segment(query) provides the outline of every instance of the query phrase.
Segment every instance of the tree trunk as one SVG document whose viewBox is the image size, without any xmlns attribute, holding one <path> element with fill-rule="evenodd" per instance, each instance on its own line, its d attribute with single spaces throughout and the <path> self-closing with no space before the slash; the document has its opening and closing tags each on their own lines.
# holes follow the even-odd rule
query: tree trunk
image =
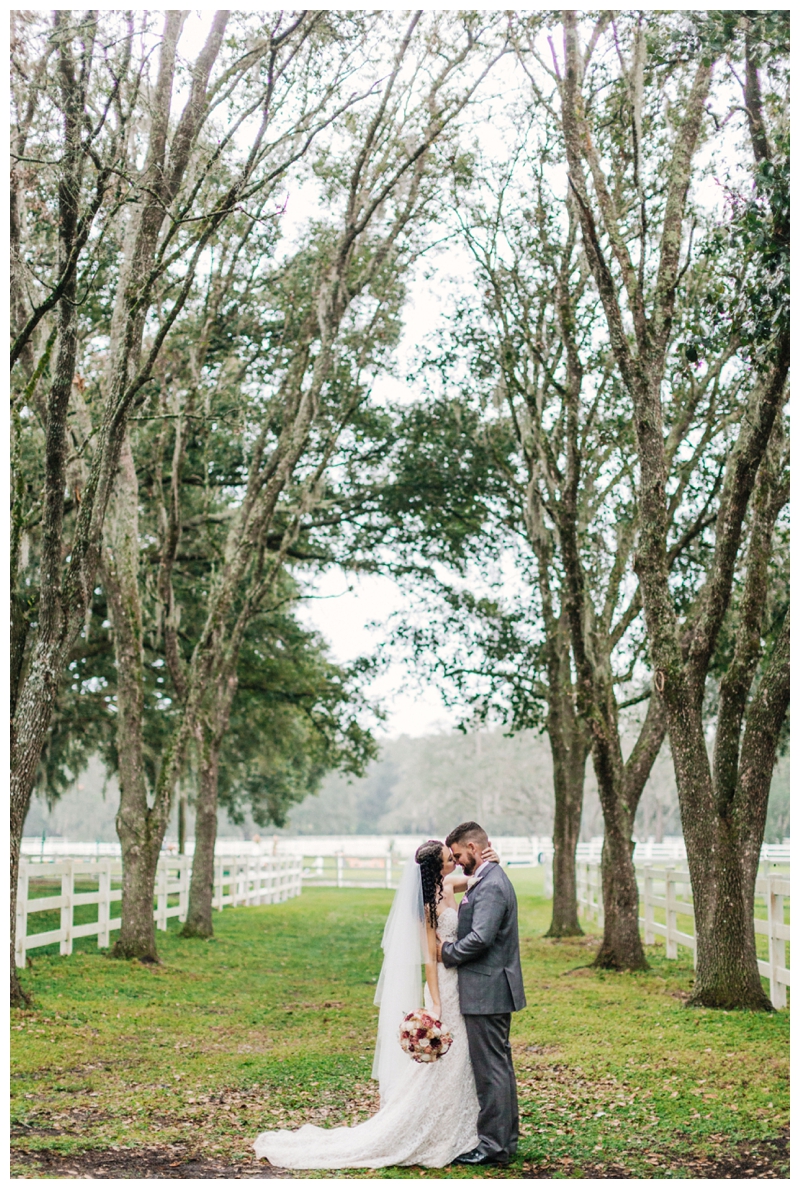
<svg viewBox="0 0 800 1189">
<path fill-rule="evenodd" d="M 683 761 L 679 791 L 694 898 L 697 959 L 695 986 L 688 1005 L 695 1006 L 771 1010 L 771 1003 L 763 989 L 757 963 L 753 917 L 753 904 L 777 742 L 789 704 L 790 656 L 790 628 L 788 611 L 768 662 L 750 700 L 745 729 L 740 748 L 734 788 L 726 790 L 720 779 L 729 767 L 718 758 L 715 802 L 702 804 L 703 813 L 690 812 L 686 802 L 687 775 Z M 742 654 L 742 628 L 726 681 L 731 677 Z M 751 568 L 745 587 L 745 608 L 750 586 Z M 731 710 L 722 699 L 721 711 Z"/>
<path fill-rule="evenodd" d="M 717 832 L 716 845 L 708 852 L 693 855 L 690 863 L 694 904 L 697 957 L 695 985 L 688 1005 L 712 1008 L 734 1009 L 772 1010 L 772 1004 L 763 989 L 757 963 L 753 917 L 756 870 L 749 874 L 744 868 L 736 828 L 724 827 Z"/>
<path fill-rule="evenodd" d="M 561 797 L 556 796 L 553 841 L 553 900 L 551 925 L 544 936 L 552 938 L 581 936 L 583 932 L 578 920 L 575 853 L 580 830 L 583 794 L 583 780 L 581 777 L 580 787 L 571 789 Z"/>
<path fill-rule="evenodd" d="M 212 906 L 214 853 L 217 827 L 219 756 L 223 740 L 229 724 L 231 710 L 238 683 L 236 668 L 238 661 L 238 645 L 234 645 L 223 659 L 223 664 L 218 672 L 216 686 L 217 693 L 212 712 L 202 720 L 200 747 L 200 779 L 196 804 L 195 843 L 187 918 L 181 936 L 207 938 L 213 936 Z"/>
<path fill-rule="evenodd" d="M 158 963 L 159 959 L 155 942 L 154 891 L 158 862 L 161 850 L 161 837 L 152 835 L 149 829 L 148 815 L 124 814 L 121 808 L 116 820 L 117 832 L 121 843 L 123 868 L 122 921 L 120 933 L 111 951 L 112 958 L 137 959 L 144 963 Z"/>
<path fill-rule="evenodd" d="M 614 831 L 609 832 L 607 822 L 601 861 L 604 914 L 604 938 L 592 965 L 602 969 L 625 970 L 639 970 L 648 968 L 639 931 L 638 888 L 633 860 L 633 841 Z"/>
<path fill-rule="evenodd" d="M 122 447 L 116 488 L 106 518 L 106 547 L 103 557 L 103 578 L 113 625 L 117 673 L 117 743 L 120 801 L 116 824 L 122 852 L 123 888 L 120 934 L 111 953 L 116 957 L 158 962 L 153 912 L 153 897 L 157 863 L 166 826 L 164 815 L 149 807 L 143 753 L 143 726 L 144 702 L 142 622 L 139 581 L 138 483 L 128 433 Z"/>
<path fill-rule="evenodd" d="M 20 853 L 20 847 L 27 807 L 20 818 L 22 801 L 11 797 L 10 884 L 10 913 L 12 925 L 16 926 L 17 901 Z M 10 943 L 10 999 L 12 1007 L 31 1007 L 31 998 L 22 985 L 18 975 L 16 964 L 16 943 L 15 928 L 12 928 Z"/>
<path fill-rule="evenodd" d="M 180 935 L 187 938 L 208 938 L 213 936 L 212 909 L 214 870 L 214 856 L 217 827 L 219 744 L 213 739 L 202 746 L 199 786 L 196 808 L 195 827 L 195 842 L 187 918 Z"/>
<path fill-rule="evenodd" d="M 628 762 L 623 762 L 617 708 L 611 675 L 610 655 L 600 652 L 609 642 L 594 638 L 587 648 L 584 577 L 578 553 L 574 519 L 568 522 L 565 516 L 562 532 L 566 579 L 565 601 L 570 618 L 572 644 L 578 676 L 577 692 L 578 706 L 592 737 L 592 756 L 604 821 L 603 873 L 604 937 L 594 965 L 604 969 L 643 970 L 648 968 L 639 931 L 638 912 L 638 889 L 633 861 L 633 821 L 642 790 L 663 737 L 663 728 L 657 746 L 653 749 L 654 714 L 649 707 L 647 719 Z"/>
<path fill-rule="evenodd" d="M 659 699 L 650 697 L 646 716 L 632 752 L 622 765 L 616 706 L 612 690 L 606 689 L 599 700 L 605 715 L 606 731 L 596 732 L 594 761 L 604 818 L 605 832 L 602 859 L 602 875 L 604 910 L 604 937 L 594 965 L 606 969 L 647 969 L 647 964 L 639 932 L 638 910 L 639 896 L 633 859 L 634 843 L 632 836 L 633 824 L 644 787 L 663 742 L 666 731 L 666 714 Z M 605 734 L 611 739 L 611 746 L 605 739 Z"/>
<path fill-rule="evenodd" d="M 549 734 L 553 762 L 555 805 L 553 841 L 553 903 L 551 924 L 545 936 L 554 938 L 580 936 L 583 932 L 579 923 L 576 884 L 575 855 L 581 825 L 586 760 L 589 748 L 586 734 L 570 703 L 568 710 L 571 720 L 561 732 L 552 729 Z"/>
</svg>

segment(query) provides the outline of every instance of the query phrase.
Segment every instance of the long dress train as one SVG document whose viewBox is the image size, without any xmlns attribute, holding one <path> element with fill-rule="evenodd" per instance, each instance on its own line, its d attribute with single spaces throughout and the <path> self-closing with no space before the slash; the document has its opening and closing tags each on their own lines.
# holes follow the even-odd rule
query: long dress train
<svg viewBox="0 0 800 1189">
<path fill-rule="evenodd" d="M 378 1168 L 396 1165 L 446 1166 L 458 1154 L 473 1148 L 478 1144 L 477 1121 L 479 1108 L 469 1054 L 465 1024 L 459 1007 L 457 970 L 438 963 L 438 974 L 442 1021 L 454 1036 L 452 1046 L 444 1056 L 432 1063 L 416 1063 L 409 1056 L 408 1065 L 389 1102 L 367 1121 L 352 1127 L 322 1128 L 308 1123 L 295 1132 L 283 1129 L 260 1134 L 253 1144 L 258 1158 L 266 1157 L 274 1166 L 292 1169 L 335 1169 L 353 1167 Z M 439 936 L 444 942 L 457 939 L 457 911 L 446 907 L 439 912 Z M 427 986 L 424 994 L 426 1006 L 431 1007 Z"/>
</svg>

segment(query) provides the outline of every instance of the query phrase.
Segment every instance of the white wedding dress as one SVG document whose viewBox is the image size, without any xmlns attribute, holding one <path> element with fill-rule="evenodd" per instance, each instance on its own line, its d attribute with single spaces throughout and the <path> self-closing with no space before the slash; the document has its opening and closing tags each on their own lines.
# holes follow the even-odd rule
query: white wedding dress
<svg viewBox="0 0 800 1189">
<path fill-rule="evenodd" d="M 469 1054 L 465 1024 L 459 1006 L 457 969 L 437 964 L 442 1020 L 454 1038 L 448 1053 L 433 1063 L 416 1063 L 410 1056 L 398 1083 L 393 1087 L 390 1100 L 369 1120 L 352 1127 L 322 1128 L 308 1124 L 295 1131 L 282 1130 L 260 1133 L 253 1145 L 259 1158 L 267 1157 L 273 1166 L 291 1169 L 379 1168 L 400 1165 L 419 1165 L 436 1168 L 445 1166 L 457 1156 L 478 1146 L 477 1120 L 479 1108 Z M 447 907 L 439 911 L 437 933 L 443 942 L 457 939 L 457 910 Z M 425 986 L 425 1006 L 431 1006 L 430 994 Z"/>
</svg>

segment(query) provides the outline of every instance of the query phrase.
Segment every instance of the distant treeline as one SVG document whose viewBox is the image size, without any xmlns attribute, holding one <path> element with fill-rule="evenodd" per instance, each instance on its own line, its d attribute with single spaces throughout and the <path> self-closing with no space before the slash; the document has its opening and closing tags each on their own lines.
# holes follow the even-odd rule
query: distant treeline
<svg viewBox="0 0 800 1189">
<path fill-rule="evenodd" d="M 496 834 L 550 834 L 553 823 L 552 765 L 547 737 L 526 731 L 509 738 L 498 732 L 437 734 L 420 738 L 402 737 L 383 743 L 380 758 L 372 763 L 363 779 L 350 779 L 333 772 L 324 779 L 319 795 L 307 798 L 291 812 L 286 833 L 300 834 L 410 832 L 442 836 L 458 821 L 475 818 Z M 679 810 L 672 762 L 666 744 L 654 766 L 640 803 L 635 822 L 636 837 L 661 840 L 664 835 L 681 834 Z M 789 755 L 776 764 L 764 841 L 779 841 L 789 834 Z M 592 765 L 588 763 L 581 833 L 583 841 L 603 833 L 603 822 Z"/>
</svg>

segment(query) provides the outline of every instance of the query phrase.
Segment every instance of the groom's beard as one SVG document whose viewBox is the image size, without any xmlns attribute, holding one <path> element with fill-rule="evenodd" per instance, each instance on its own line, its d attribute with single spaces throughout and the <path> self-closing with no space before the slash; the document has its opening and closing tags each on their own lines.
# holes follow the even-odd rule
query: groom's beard
<svg viewBox="0 0 800 1189">
<path fill-rule="evenodd" d="M 470 857 L 469 859 L 462 863 L 462 872 L 468 877 L 472 875 L 476 869 L 477 861 L 474 857 Z"/>
</svg>

